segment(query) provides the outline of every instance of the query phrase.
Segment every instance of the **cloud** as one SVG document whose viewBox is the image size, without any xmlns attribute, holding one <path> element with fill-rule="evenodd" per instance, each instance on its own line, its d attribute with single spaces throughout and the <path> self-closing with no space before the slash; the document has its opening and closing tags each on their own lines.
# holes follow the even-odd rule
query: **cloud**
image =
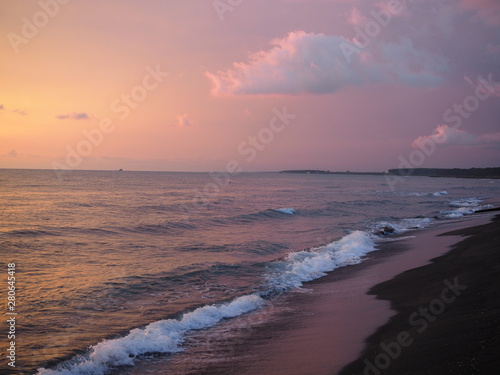
<svg viewBox="0 0 500 375">
<path fill-rule="evenodd" d="M 187 114 L 184 114 L 177 116 L 177 126 L 180 127 L 189 127 L 193 126 L 193 124 L 190 119 L 189 119 Z"/>
<path fill-rule="evenodd" d="M 355 41 L 351 41 L 339 36 L 294 31 L 289 33 L 285 38 L 272 40 L 273 47 L 267 51 L 260 51 L 250 56 L 248 62 L 233 63 L 232 68 L 214 73 L 206 72 L 206 76 L 212 83 L 212 95 L 287 94 L 294 95 L 304 93 L 323 94 L 332 93 L 349 86 L 376 83 L 402 83 L 414 86 L 433 86 L 440 83 L 443 75 L 448 69 L 445 61 L 429 52 L 416 50 L 409 38 L 401 38 L 398 42 L 384 43 L 374 46 L 370 45 L 370 51 L 365 50 Z"/>
<path fill-rule="evenodd" d="M 495 26 L 500 26 L 500 2 L 497 0 L 461 0 L 460 5 L 464 8 L 468 10 L 476 11 L 479 16 L 484 19 L 485 23 Z"/>
<path fill-rule="evenodd" d="M 8 152 L 3 154 L 0 154 L 0 158 L 20 158 L 24 159 L 28 158 L 33 159 L 39 159 L 41 156 L 39 154 L 35 154 L 19 153 L 16 149 L 12 149 Z"/>
<path fill-rule="evenodd" d="M 8 111 L 21 115 L 27 115 L 28 113 L 27 111 L 18 109 L 11 110 L 7 110 L 3 104 L 0 104 L 0 110 L 4 110 Z"/>
<path fill-rule="evenodd" d="M 453 128 L 446 125 L 438 125 L 431 135 L 418 137 L 412 144 L 413 148 L 419 148 L 419 145 L 423 145 L 431 141 L 439 144 L 461 146 L 487 146 L 496 148 L 500 148 L 500 133 L 494 133 L 482 135 L 475 135 L 462 130 Z"/>
<path fill-rule="evenodd" d="M 73 112 L 73 113 L 66 115 L 59 115 L 55 117 L 58 119 L 65 119 L 82 120 L 86 120 L 90 118 L 85 112 L 77 113 Z"/>
<path fill-rule="evenodd" d="M 362 14 L 359 10 L 358 8 L 354 7 L 351 11 L 350 16 L 348 20 L 348 23 L 355 26 L 359 26 L 365 24 L 370 20 Z"/>
</svg>

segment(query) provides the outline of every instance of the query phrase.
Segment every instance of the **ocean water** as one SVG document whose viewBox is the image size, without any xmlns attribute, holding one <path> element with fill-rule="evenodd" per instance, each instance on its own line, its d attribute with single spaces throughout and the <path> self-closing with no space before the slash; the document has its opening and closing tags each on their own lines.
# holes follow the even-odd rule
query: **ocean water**
<svg viewBox="0 0 500 375">
<path fill-rule="evenodd" d="M 206 173 L 75 171 L 58 178 L 53 171 L 29 170 L 0 170 L 0 252 L 4 271 L 2 293 L 6 290 L 7 263 L 16 263 L 16 368 L 12 373 L 43 374 L 143 374 L 147 373 L 194 374 L 195 370 L 222 360 L 217 354 L 217 345 L 247 328 L 271 319 L 275 299 L 341 267 L 358 263 L 380 243 L 394 235 L 452 220 L 460 220 L 480 209 L 488 207 L 487 199 L 500 196 L 500 182 L 496 180 L 452 179 L 410 177 L 391 191 L 383 176 L 244 173 L 228 179 Z M 3 355 L 0 364 L 7 374 L 11 369 Z M 7 352 L 8 339 L 0 340 L 0 352 Z M 6 319 L 2 319 L 1 337 L 6 337 Z"/>
</svg>

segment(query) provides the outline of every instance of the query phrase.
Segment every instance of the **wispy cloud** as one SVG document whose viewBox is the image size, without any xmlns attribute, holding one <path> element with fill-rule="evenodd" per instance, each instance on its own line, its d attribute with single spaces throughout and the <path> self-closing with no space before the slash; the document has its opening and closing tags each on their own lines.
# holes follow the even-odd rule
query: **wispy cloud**
<svg viewBox="0 0 500 375">
<path fill-rule="evenodd" d="M 10 151 L 4 154 L 0 154 L 0 157 L 13 158 L 26 158 L 35 159 L 40 158 L 40 155 L 36 154 L 32 154 L 20 153 L 15 149 L 11 149 Z"/>
<path fill-rule="evenodd" d="M 444 59 L 427 51 L 416 49 L 409 38 L 400 38 L 398 42 L 381 43 L 366 51 L 349 55 L 350 63 L 348 61 L 345 50 L 346 46 L 356 46 L 357 42 L 338 36 L 295 31 L 289 33 L 285 38 L 272 40 L 273 47 L 269 50 L 257 52 L 250 56 L 247 62 L 233 63 L 232 68 L 214 73 L 205 72 L 212 83 L 212 94 L 217 95 L 282 94 L 294 95 L 304 93 L 322 94 L 335 92 L 347 86 L 377 83 L 401 83 L 413 86 L 423 86 L 439 84 L 448 67 Z"/>
<path fill-rule="evenodd" d="M 193 126 L 193 124 L 191 120 L 189 118 L 187 114 L 184 114 L 177 116 L 177 126 L 180 127 L 189 127 Z"/>
<path fill-rule="evenodd" d="M 456 129 L 447 125 L 438 125 L 431 135 L 417 137 L 412 144 L 413 147 L 418 148 L 418 145 L 424 144 L 429 141 L 432 141 L 438 144 L 460 146 L 487 146 L 496 148 L 500 148 L 500 133 L 493 133 L 481 135 L 475 135 L 459 129 Z"/>
<path fill-rule="evenodd" d="M 357 26 L 362 25 L 368 22 L 368 18 L 362 14 L 358 8 L 355 7 L 351 9 L 351 13 L 349 18 L 348 19 L 348 23 L 352 25 Z"/>
<path fill-rule="evenodd" d="M 83 112 L 77 113 L 73 112 L 73 113 L 65 115 L 59 115 L 55 117 L 58 119 L 63 119 L 82 120 L 86 120 L 90 118 L 87 114 L 88 113 Z"/>
<path fill-rule="evenodd" d="M 15 113 L 21 115 L 27 115 L 28 113 L 28 112 L 24 110 L 16 109 L 11 110 L 6 108 L 2 103 L 0 106 L 0 110 L 4 110 L 6 111 Z"/>
</svg>

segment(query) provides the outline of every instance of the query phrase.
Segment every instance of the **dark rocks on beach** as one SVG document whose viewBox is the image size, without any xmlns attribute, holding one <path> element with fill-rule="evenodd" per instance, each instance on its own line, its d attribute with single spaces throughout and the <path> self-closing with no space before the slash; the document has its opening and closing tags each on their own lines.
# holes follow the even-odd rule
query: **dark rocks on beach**
<svg viewBox="0 0 500 375">
<path fill-rule="evenodd" d="M 373 232 L 376 235 L 380 237 L 384 237 L 395 233 L 395 228 L 391 226 L 387 225 L 384 226 L 380 228 L 379 228 Z"/>
</svg>

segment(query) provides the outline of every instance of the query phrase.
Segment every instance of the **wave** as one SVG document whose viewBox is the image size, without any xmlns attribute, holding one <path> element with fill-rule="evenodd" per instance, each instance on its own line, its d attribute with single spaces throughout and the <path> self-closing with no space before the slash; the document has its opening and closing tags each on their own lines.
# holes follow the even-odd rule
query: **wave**
<svg viewBox="0 0 500 375">
<path fill-rule="evenodd" d="M 132 229 L 132 230 L 136 232 L 155 233 L 169 233 L 173 231 L 182 230 L 187 230 L 196 229 L 196 225 L 188 223 L 183 221 L 171 222 L 161 222 L 154 224 L 141 224 Z M 130 229 L 124 228 L 125 231 L 128 231 Z"/>
<path fill-rule="evenodd" d="M 382 243 L 398 242 L 404 240 L 415 238 L 417 236 L 401 236 L 399 237 L 382 237 L 377 240 L 377 242 Z"/>
<path fill-rule="evenodd" d="M 444 195 L 448 195 L 448 192 L 446 191 L 438 191 L 440 192 L 436 192 L 432 193 L 432 195 L 438 197 Z"/>
<path fill-rule="evenodd" d="M 105 236 L 108 235 L 112 235 L 119 234 L 116 232 L 108 229 L 96 228 L 80 228 L 82 229 L 78 229 L 75 231 L 82 233 L 82 234 L 101 235 Z"/>
<path fill-rule="evenodd" d="M 434 192 L 398 192 L 397 194 L 401 196 L 416 197 L 423 197 L 428 196 L 439 197 L 444 195 L 448 195 L 448 192 L 446 191 L 438 191 Z"/>
<path fill-rule="evenodd" d="M 133 365 L 136 360 L 147 354 L 156 353 L 176 353 L 183 350 L 182 345 L 186 336 L 190 331 L 206 329 L 215 325 L 224 319 L 233 318 L 261 308 L 265 304 L 265 299 L 293 288 L 300 287 L 305 282 L 319 278 L 340 267 L 360 263 L 364 255 L 376 249 L 370 234 L 362 231 L 355 231 L 339 240 L 323 246 L 304 251 L 289 253 L 283 260 L 272 262 L 268 265 L 269 271 L 266 275 L 266 281 L 260 291 L 238 297 L 227 303 L 206 305 L 184 314 L 178 319 L 168 319 L 154 322 L 143 328 L 137 328 L 132 330 L 125 336 L 113 339 L 105 340 L 93 346 L 85 353 L 60 364 L 53 369 L 38 368 L 37 375 L 104 375 L 114 368 L 124 365 Z"/>
<path fill-rule="evenodd" d="M 493 206 L 489 204 L 481 205 L 485 198 L 472 197 L 451 201 L 450 200 L 449 205 L 456 208 L 452 210 L 444 211 L 441 212 L 445 218 L 458 218 L 475 213 L 477 211 L 484 209 L 492 208 Z"/>
<path fill-rule="evenodd" d="M 403 219 L 395 223 L 394 222 L 382 221 L 371 226 L 371 233 L 379 237 L 384 237 L 389 235 L 400 234 L 410 230 L 421 229 L 425 228 L 433 223 L 433 220 L 429 218 L 413 218 L 411 219 Z M 441 211 L 442 218 L 449 219 L 458 218 L 475 213 L 476 212 L 483 209 L 492 208 L 493 206 L 488 204 L 484 206 L 482 203 L 485 198 L 471 197 L 473 198 L 467 198 L 450 201 L 448 206 L 455 207 L 453 210 Z"/>
<path fill-rule="evenodd" d="M 251 241 L 239 243 L 233 243 L 217 245 L 209 245 L 201 243 L 175 247 L 176 252 L 193 252 L 200 253 L 198 252 L 211 253 L 238 253 L 242 252 L 251 254 L 268 255 L 277 253 L 287 249 L 287 245 L 283 243 L 260 240 L 254 240 L 256 241 Z"/>
<path fill-rule="evenodd" d="M 240 251 L 246 252 L 246 253 L 262 255 L 267 255 L 276 254 L 285 250 L 289 248 L 286 243 L 273 242 L 267 241 L 258 240 L 252 241 L 242 244 L 234 245 L 232 246 L 235 247 Z"/>
<path fill-rule="evenodd" d="M 268 273 L 266 282 L 267 294 L 281 293 L 290 289 L 302 286 L 304 282 L 311 281 L 324 276 L 329 272 L 344 266 L 360 263 L 363 256 L 372 251 L 376 250 L 374 242 L 370 235 L 366 232 L 362 231 L 355 231 L 341 239 L 324 246 L 313 248 L 308 251 L 302 251 L 290 253 L 281 261 L 275 262 L 271 265 L 273 269 Z"/>
<path fill-rule="evenodd" d="M 273 211 L 279 212 L 284 214 L 293 215 L 295 214 L 295 209 L 293 208 L 280 208 L 278 209 L 273 209 Z"/>
<path fill-rule="evenodd" d="M 403 219 L 397 222 L 382 221 L 375 224 L 370 227 L 372 234 L 379 237 L 385 237 L 389 235 L 400 234 L 412 230 L 422 229 L 428 226 L 432 223 L 432 219 L 423 217 L 425 218 L 417 218 Z"/>
<path fill-rule="evenodd" d="M 440 197 L 444 195 L 449 195 L 448 191 L 442 190 L 444 191 L 428 192 L 409 192 L 389 190 L 377 190 L 373 191 L 369 191 L 361 193 L 367 195 L 396 195 L 404 197 Z"/>
<path fill-rule="evenodd" d="M 35 229 L 32 230 L 28 229 L 22 230 L 12 230 L 5 232 L 1 234 L 5 236 L 20 237 L 29 237 L 50 236 L 59 236 L 60 234 L 55 231 L 54 231 Z"/>
<path fill-rule="evenodd" d="M 215 325 L 222 320 L 236 317 L 260 308 L 264 305 L 264 299 L 256 294 L 240 296 L 230 302 L 217 305 L 207 305 L 185 314 L 179 319 L 173 319 L 161 320 L 150 324 L 143 328 L 137 328 L 130 331 L 128 335 L 115 339 L 105 340 L 91 347 L 88 353 L 60 365 L 54 369 L 38 369 L 37 375 L 103 375 L 113 368 L 125 365 L 134 365 L 135 360 L 148 353 L 176 353 L 183 350 L 181 346 L 187 333 L 191 331 L 205 329 Z"/>
<path fill-rule="evenodd" d="M 279 208 L 275 209 L 267 209 L 259 212 L 247 214 L 239 215 L 233 218 L 231 222 L 234 223 L 245 223 L 253 221 L 256 221 L 264 219 L 275 219 L 282 218 L 289 215 L 294 215 L 296 212 L 294 208 Z"/>
<path fill-rule="evenodd" d="M 109 229 L 95 228 L 87 228 L 67 227 L 63 226 L 59 227 L 50 227 L 48 226 L 43 229 L 37 229 L 13 230 L 2 233 L 6 236 L 19 237 L 30 237 L 53 236 L 64 236 L 69 234 L 74 235 L 74 234 L 87 235 L 114 235 L 118 233 Z"/>
</svg>

